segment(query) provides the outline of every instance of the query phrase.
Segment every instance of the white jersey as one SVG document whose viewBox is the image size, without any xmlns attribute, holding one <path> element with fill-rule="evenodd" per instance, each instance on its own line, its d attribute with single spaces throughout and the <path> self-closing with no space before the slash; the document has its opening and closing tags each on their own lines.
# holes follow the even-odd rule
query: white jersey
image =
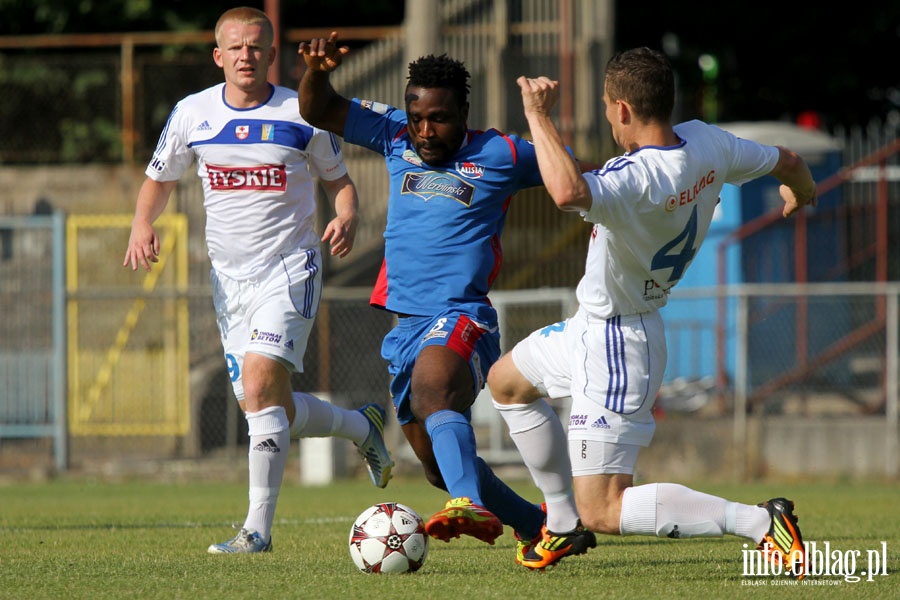
<svg viewBox="0 0 900 600">
<path fill-rule="evenodd" d="M 582 213 L 586 221 L 594 223 L 586 261 L 585 273 L 576 290 L 578 302 L 590 314 L 603 319 L 652 311 L 666 305 L 668 292 L 682 277 L 707 234 L 723 185 L 727 183 L 738 185 L 767 174 L 775 168 L 779 154 L 777 148 L 738 138 L 720 128 L 695 120 L 673 127 L 682 142 L 672 147 L 643 147 L 636 151 L 610 160 L 600 170 L 583 174 L 593 197 L 592 209 Z"/>
<path fill-rule="evenodd" d="M 337 140 L 331 133 L 312 127 L 300 117 L 296 91 L 274 85 L 272 95 L 266 103 L 249 109 L 235 109 L 225 102 L 223 83 L 182 99 L 174 108 L 163 131 L 146 172 L 147 176 L 158 181 L 179 180 L 196 157 L 198 174 L 202 181 L 206 214 L 206 237 L 210 260 L 215 270 L 235 280 L 254 279 L 279 254 L 318 246 L 320 239 L 314 230 L 316 213 L 314 177 L 332 181 L 347 173 Z"/>
</svg>

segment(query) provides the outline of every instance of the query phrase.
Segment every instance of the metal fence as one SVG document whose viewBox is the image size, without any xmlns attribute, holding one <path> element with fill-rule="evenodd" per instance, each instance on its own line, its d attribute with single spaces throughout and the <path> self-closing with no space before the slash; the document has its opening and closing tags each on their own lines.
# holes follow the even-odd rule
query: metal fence
<svg viewBox="0 0 900 600">
<path fill-rule="evenodd" d="M 65 290 L 64 260 L 79 260 L 77 248 L 68 253 L 62 214 L 0 218 L 0 451 L 0 466 L 51 462 L 60 467 L 114 454 L 166 457 L 201 457 L 244 443 L 246 426 L 231 395 L 210 298 L 201 191 L 195 174 L 187 175 L 170 206 L 187 220 L 187 281 L 167 288 L 144 289 L 141 278 L 119 272 L 115 291 L 105 278 L 125 246 L 133 197 L 104 199 L 103 207 L 123 205 L 117 226 L 90 229 L 82 248 L 104 259 L 84 262 L 78 290 Z M 889 284 L 859 283 L 820 288 L 734 286 L 675 291 L 669 305 L 689 304 L 696 318 L 667 319 L 670 372 L 658 403 L 661 413 L 734 418 L 734 439 L 741 440 L 745 415 L 798 414 L 811 417 L 878 414 L 888 422 L 887 472 L 896 474 L 896 289 Z M 175 100 L 221 80 L 221 71 L 210 61 L 211 32 L 193 32 L 172 37 L 130 34 L 99 40 L 84 37 L 35 40 L 1 40 L 0 75 L 8 100 L 0 110 L 0 158 L 9 188 L 0 207 L 7 214 L 31 213 L 34 199 L 15 187 L 19 175 L 9 166 L 61 162 L 80 168 L 89 162 L 139 164 L 148 158 Z M 573 92 L 560 109 L 562 131 L 596 160 L 611 149 L 596 91 L 598 70 L 611 46 L 611 31 L 598 31 L 597 23 L 611 23 L 607 2 L 537 0 L 506 2 L 454 0 L 441 3 L 440 49 L 465 60 L 473 75 L 472 126 L 524 131 L 514 74 L 541 72 L 561 80 Z M 322 393 L 344 407 L 356 407 L 372 400 L 388 404 L 388 374 L 379 353 L 381 340 L 394 318 L 367 305 L 368 285 L 380 262 L 387 182 L 382 159 L 362 149 L 345 147 L 346 160 L 361 193 L 361 219 L 352 261 L 326 260 L 326 289 L 306 360 L 306 372 L 295 377 L 296 388 Z M 555 209 L 541 188 L 516 195 L 504 231 L 504 269 L 491 296 L 501 315 L 505 349 L 535 328 L 567 316 L 573 308 L 572 289 L 582 273 L 588 224 Z M 77 405 L 83 385 L 71 381 L 72 373 L 90 372 L 95 391 L 115 380 L 114 366 L 129 363 L 139 373 L 142 351 L 152 358 L 146 365 L 165 370 L 167 341 L 152 337 L 187 314 L 187 422 L 174 432 L 150 425 L 144 430 L 115 426 L 115 411 L 126 411 L 129 419 L 148 414 L 141 402 L 161 410 L 163 392 L 140 388 L 153 375 L 120 375 L 124 405 L 107 404 L 105 415 L 113 424 L 107 432 L 89 426 L 102 413 Z M 333 79 L 343 94 L 400 103 L 408 50 L 403 28 L 358 31 L 352 55 Z M 843 144 L 843 165 L 852 164 L 898 138 L 898 124 L 888 119 L 868 127 L 831 132 Z M 482 398 L 475 406 L 479 443 L 486 457 L 499 462 L 518 460 L 490 403 Z M 896 156 L 882 170 L 857 172 L 853 197 L 872 205 L 866 191 L 888 181 L 894 208 L 898 176 Z M 323 33 L 288 29 L 282 54 L 283 85 L 294 86 L 300 71 L 291 68 L 293 43 Z M 71 198 L 51 198 L 71 213 L 93 213 L 98 192 L 66 190 Z M 724 383 L 709 375 L 724 356 L 729 374 Z M 847 221 L 847 236 L 870 237 L 866 231 Z M 858 336 L 853 345 L 831 348 L 845 334 Z M 70 428 L 72 406 L 87 429 Z M 719 323 L 715 311 L 724 301 L 729 319 Z M 96 177 L 116 182 L 123 174 L 104 173 Z M 84 342 L 93 345 L 69 366 Z M 896 242 L 881 256 L 896 258 Z"/>
<path fill-rule="evenodd" d="M 28 438 L 50 438 L 54 444 L 26 445 L 28 460 L 78 465 L 114 451 L 118 457 L 199 458 L 246 442 L 246 429 L 230 390 L 207 285 L 192 285 L 179 277 L 153 285 L 126 269 L 112 277 L 99 273 L 89 258 L 128 234 L 127 220 L 93 219 L 94 226 L 69 227 L 68 240 L 58 215 L 0 220 L 3 244 L 0 302 L 5 314 L 0 337 L 0 468 Z M 683 362 L 697 368 L 689 383 L 668 377 L 657 404 L 662 413 L 714 418 L 732 415 L 735 441 L 746 435 L 748 416 L 797 415 L 815 419 L 879 414 L 886 424 L 886 443 L 893 449 L 884 460 L 889 473 L 897 474 L 898 306 L 900 283 L 834 283 L 830 284 L 733 285 L 706 289 L 675 290 L 669 302 L 695 304 L 697 314 L 709 311 L 702 307 L 725 300 L 731 327 L 722 342 L 698 335 L 688 319 L 667 322 L 670 368 L 684 374 Z M 394 324 L 393 315 L 368 306 L 369 288 L 327 287 L 306 356 L 305 372 L 295 376 L 295 388 L 323 394 L 342 407 L 355 408 L 373 400 L 387 407 L 389 376 L 379 351 L 382 338 Z M 496 291 L 491 297 L 500 314 L 504 351 L 536 328 L 568 317 L 575 309 L 574 291 L 567 287 Z M 473 418 L 483 456 L 494 463 L 518 462 L 503 425 L 485 396 L 477 401 Z M 162 427 L 160 419 L 169 399 L 154 380 L 171 378 L 173 368 L 190 378 L 185 430 Z M 177 357 L 180 344 L 163 340 L 186 318 L 190 349 L 189 361 L 180 367 L 165 356 L 167 352 Z M 728 355 L 730 382 L 726 388 L 702 386 L 717 353 Z M 83 391 L 92 387 L 72 381 L 75 373 L 88 373 L 115 392 L 108 407 Z M 868 324 L 860 341 L 834 352 L 820 352 L 847 332 L 860 331 L 860 324 Z M 788 373 L 792 376 L 775 389 L 769 384 Z M 801 348 L 797 341 L 799 329 L 810 333 Z M 63 259 L 71 282 L 63 289 Z M 401 457 L 408 455 L 403 443 L 398 449 Z"/>
<path fill-rule="evenodd" d="M 8 99 L 0 109 L 0 162 L 18 164 L 41 162 L 142 162 L 148 159 L 168 115 L 177 99 L 222 80 L 221 70 L 211 61 L 212 31 L 107 34 L 88 34 L 0 37 L 0 78 Z M 334 77 L 335 86 L 341 93 L 401 105 L 410 53 L 447 53 L 465 62 L 472 75 L 471 126 L 524 132 L 525 126 L 515 79 L 519 74 L 545 74 L 559 79 L 573 91 L 561 100 L 561 124 L 566 140 L 597 151 L 602 109 L 597 97 L 598 73 L 591 65 L 609 56 L 613 23 L 611 3 L 591 0 L 519 0 L 515 2 L 476 0 L 449 0 L 430 3 L 439 14 L 421 14 L 422 21 L 404 26 L 337 28 L 354 50 Z M 328 34 L 330 29 L 285 29 L 279 56 L 279 83 L 295 88 L 302 72 L 295 54 L 297 42 Z M 417 30 L 435 34 L 416 49 L 408 42 Z"/>
<path fill-rule="evenodd" d="M 65 215 L 58 214 L 24 217 L 0 217 L 0 304 L 4 318 L 0 320 L 0 439 L 46 438 L 54 440 L 49 452 L 57 469 L 68 464 L 66 420 L 66 398 L 65 267 L 64 253 Z"/>
</svg>

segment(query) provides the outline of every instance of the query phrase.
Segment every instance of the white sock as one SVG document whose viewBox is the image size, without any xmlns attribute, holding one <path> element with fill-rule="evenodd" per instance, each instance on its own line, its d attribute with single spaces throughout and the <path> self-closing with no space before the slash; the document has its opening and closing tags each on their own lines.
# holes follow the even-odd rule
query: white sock
<svg viewBox="0 0 900 600">
<path fill-rule="evenodd" d="M 658 537 L 688 538 L 693 537 L 721 537 L 725 534 L 739 535 L 759 542 L 768 529 L 770 520 L 767 509 L 737 503 L 691 489 L 681 485 L 668 483 L 660 483 L 638 486 L 626 489 L 623 496 L 620 529 L 622 535 L 654 535 Z M 765 514 L 764 520 L 759 511 Z"/>
<path fill-rule="evenodd" d="M 290 428 L 290 438 L 295 439 L 307 437 L 325 437 L 334 436 L 348 439 L 359 445 L 364 442 L 370 431 L 369 421 L 358 411 L 339 408 L 310 394 L 295 391 L 292 395 L 296 411 L 295 416 Z"/>
<path fill-rule="evenodd" d="M 767 509 L 759 506 L 754 505 L 736 504 L 736 517 L 734 534 L 740 536 L 747 538 L 753 542 L 758 544 L 768 532 L 771 525 L 771 517 Z"/>
<path fill-rule="evenodd" d="M 249 509 L 243 528 L 256 530 L 265 541 L 271 538 L 271 530 L 290 445 L 289 426 L 285 409 L 280 406 L 263 409 L 258 412 L 246 414 L 250 439 L 249 450 Z"/>
<path fill-rule="evenodd" d="M 537 487 L 542 491 L 547 507 L 547 529 L 557 533 L 571 531 L 577 526 L 578 516 L 572 485 L 571 465 L 567 450 L 566 433 L 558 417 L 546 400 L 540 399 L 532 403 L 507 405 L 492 401 L 509 428 L 510 435 L 516 446 Z"/>
</svg>

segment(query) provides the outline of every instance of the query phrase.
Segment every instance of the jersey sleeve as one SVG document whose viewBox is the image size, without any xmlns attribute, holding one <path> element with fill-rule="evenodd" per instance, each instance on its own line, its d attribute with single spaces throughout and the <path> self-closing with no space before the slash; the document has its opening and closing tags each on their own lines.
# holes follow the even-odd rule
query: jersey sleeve
<svg viewBox="0 0 900 600">
<path fill-rule="evenodd" d="M 520 187 L 525 188 L 539 186 L 543 185 L 543 180 L 541 176 L 537 160 L 536 151 L 532 142 L 510 134 L 509 138 L 513 147 L 517 169 L 516 170 L 520 175 Z M 571 150 L 568 149 L 571 156 Z"/>
<path fill-rule="evenodd" d="M 329 181 L 335 180 L 347 174 L 347 169 L 344 163 L 340 146 L 336 136 L 329 132 L 314 128 L 314 134 L 307 147 L 309 170 L 311 175 Z"/>
<path fill-rule="evenodd" d="M 180 179 L 190 166 L 195 156 L 187 143 L 187 136 L 185 130 L 184 107 L 180 101 L 172 111 L 161 134 L 150 162 L 145 171 L 146 176 L 156 181 L 170 181 Z"/>
<path fill-rule="evenodd" d="M 390 154 L 391 143 L 400 131 L 406 127 L 406 116 L 404 112 L 391 106 L 376 102 L 354 98 L 351 103 L 344 129 L 344 140 L 349 143 L 362 146 L 386 156 Z"/>
<path fill-rule="evenodd" d="M 626 221 L 633 218 L 632 211 L 635 197 L 641 197 L 643 189 L 647 187 L 644 182 L 646 178 L 642 169 L 626 157 L 617 157 L 609 160 L 601 169 L 582 174 L 592 195 L 592 207 L 581 214 L 587 222 L 607 224 Z"/>
<path fill-rule="evenodd" d="M 779 157 L 779 151 L 776 147 L 737 137 L 729 132 L 716 128 L 717 134 L 725 148 L 723 156 L 730 156 L 732 159 L 725 182 L 740 186 L 747 182 L 768 174 L 775 168 Z"/>
</svg>

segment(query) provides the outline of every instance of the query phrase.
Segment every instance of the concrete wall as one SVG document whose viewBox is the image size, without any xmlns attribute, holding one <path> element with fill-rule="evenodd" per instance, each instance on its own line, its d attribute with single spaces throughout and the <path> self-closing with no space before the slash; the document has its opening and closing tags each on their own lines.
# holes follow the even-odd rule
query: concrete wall
<svg viewBox="0 0 900 600">
<path fill-rule="evenodd" d="M 650 447 L 642 451 L 638 464 L 637 478 L 646 481 L 687 481 L 709 479 L 732 479 L 740 472 L 738 460 L 746 460 L 746 473 L 749 478 L 868 478 L 885 476 L 887 465 L 886 421 L 884 416 L 841 416 L 830 417 L 770 416 L 749 419 L 747 447 L 740 451 L 734 448 L 733 422 L 731 418 L 693 418 L 689 416 L 672 416 L 658 422 L 656 435 Z"/>
<path fill-rule="evenodd" d="M 60 209 L 69 214 L 102 212 L 133 213 L 137 193 L 144 178 L 143 167 L 124 167 L 120 165 L 85 165 L 55 166 L 30 166 L 0 167 L 0 211 L 7 215 L 24 215 L 33 213 L 38 199 L 47 200 L 54 209 Z"/>
</svg>

